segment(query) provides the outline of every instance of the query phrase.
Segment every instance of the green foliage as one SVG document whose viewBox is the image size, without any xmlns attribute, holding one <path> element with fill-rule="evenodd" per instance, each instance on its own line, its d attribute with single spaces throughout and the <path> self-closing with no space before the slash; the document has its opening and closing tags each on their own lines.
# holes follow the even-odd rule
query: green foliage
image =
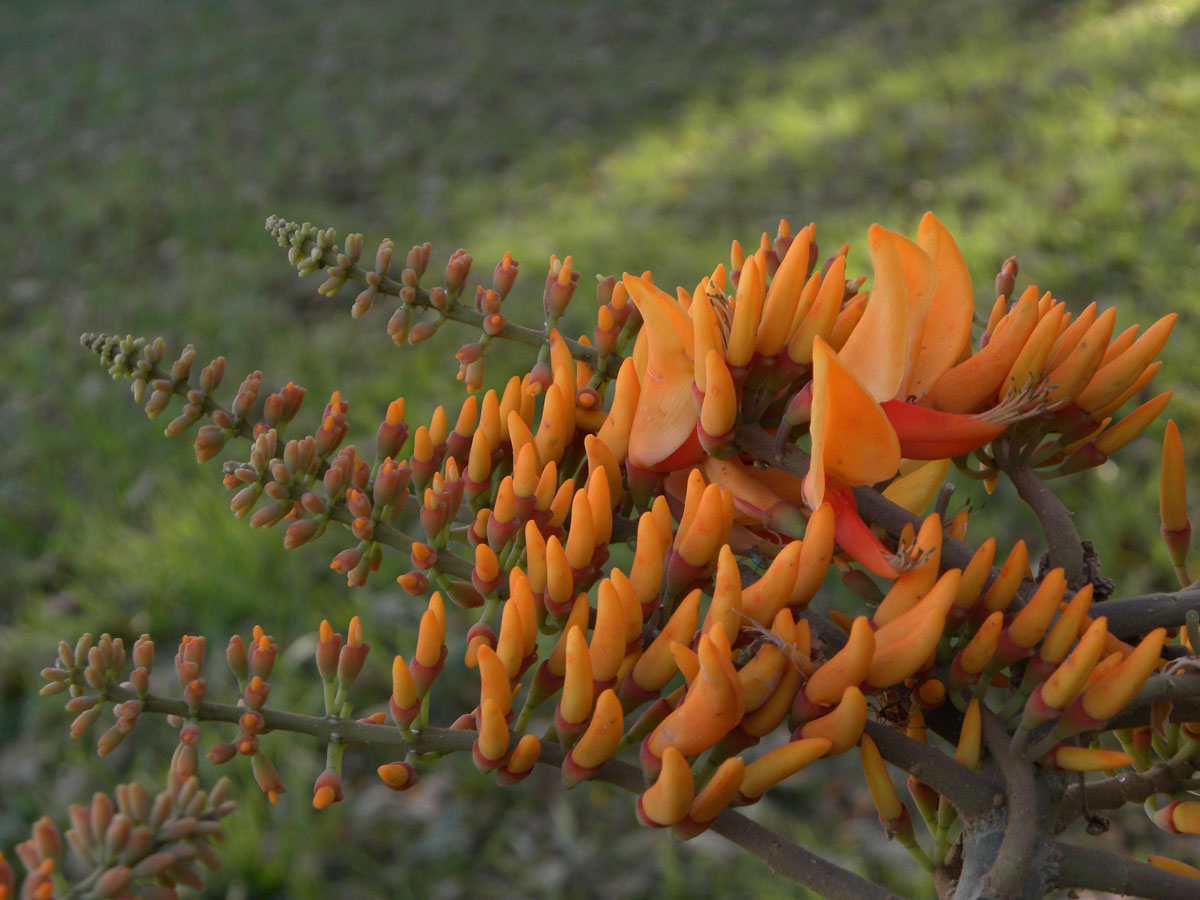
<svg viewBox="0 0 1200 900">
<path fill-rule="evenodd" d="M 271 537 L 249 535 L 222 510 L 216 472 L 198 481 L 187 451 L 129 417 L 129 404 L 74 344 L 79 331 L 117 327 L 196 342 L 202 360 L 225 353 L 234 379 L 259 366 L 270 389 L 294 377 L 317 400 L 339 386 L 366 424 L 399 392 L 413 399 L 454 369 L 444 340 L 396 352 L 379 326 L 364 329 L 290 273 L 260 223 L 272 209 L 433 245 L 436 265 L 461 241 L 482 264 L 509 249 L 533 273 L 551 252 L 571 252 L 584 273 L 654 270 L 659 283 L 690 285 L 726 253 L 730 234 L 749 241 L 783 215 L 798 223 L 817 217 L 827 252 L 877 220 L 903 230 L 932 207 L 958 237 L 984 299 L 999 261 L 1017 252 L 1024 276 L 1066 298 L 1071 309 L 1121 302 L 1121 326 L 1178 309 L 1183 318 L 1163 356 L 1176 419 L 1197 424 L 1197 392 L 1184 379 L 1200 348 L 1194 321 L 1200 288 L 1200 149 L 1193 138 L 1200 113 L 1200 11 L 1195 3 L 941 4 L 689 4 L 671 12 L 616 1 L 576 8 L 552 4 L 441 4 L 374 11 L 306 4 L 65 4 L 0 10 L 0 78 L 21 95 L 0 107 L 4 296 L 0 309 L 0 408 L 6 436 L 0 460 L 0 778 L 44 785 L 62 764 L 71 773 L 50 791 L 61 808 L 91 783 L 114 782 L 163 758 L 148 742 L 97 766 L 86 747 L 61 748 L 62 714 L 32 697 L 32 677 L 61 631 L 228 633 L 270 615 L 288 665 L 308 665 L 310 632 L 321 615 L 343 621 L 352 609 L 398 630 L 371 642 L 398 645 L 416 616 L 376 586 L 350 596 L 314 553 L 288 557 Z M 546 825 L 508 794 L 473 794 L 465 787 L 453 820 L 429 826 L 391 797 L 313 816 L 299 787 L 283 811 L 242 810 L 225 878 L 256 896 L 311 896 L 312 886 L 345 877 L 348 891 L 402 895 L 416 861 L 455 894 L 515 875 L 510 854 L 586 862 L 604 838 L 574 831 L 575 798 L 555 798 Z M 717 866 L 704 851 L 642 856 L 655 837 L 638 832 L 617 868 L 630 869 L 630 889 L 687 897 L 757 890 L 761 867 L 737 855 Z M 1171 570 L 1154 537 L 1116 515 L 1091 521 L 1104 564 L 1133 594 Z M 1080 483 L 1092 507 L 1150 513 L 1155 443 L 1146 440 Z M 34 810 L 5 791 L 0 846 L 24 833 Z M 392 864 L 371 885 L 356 883 L 345 851 Z M 625 805 L 599 814 L 618 834 L 632 821 Z M 272 852 L 297 863 L 274 871 L 261 865 Z"/>
</svg>

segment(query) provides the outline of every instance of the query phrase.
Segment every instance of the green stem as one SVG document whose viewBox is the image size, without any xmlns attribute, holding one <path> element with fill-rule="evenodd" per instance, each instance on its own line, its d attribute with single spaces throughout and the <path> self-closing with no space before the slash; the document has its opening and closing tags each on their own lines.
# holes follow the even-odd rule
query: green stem
<svg viewBox="0 0 1200 900">
<path fill-rule="evenodd" d="M 933 867 L 933 863 L 930 857 L 920 846 L 914 839 L 907 842 L 902 842 L 902 844 L 918 864 L 926 871 L 932 871 Z"/>
</svg>

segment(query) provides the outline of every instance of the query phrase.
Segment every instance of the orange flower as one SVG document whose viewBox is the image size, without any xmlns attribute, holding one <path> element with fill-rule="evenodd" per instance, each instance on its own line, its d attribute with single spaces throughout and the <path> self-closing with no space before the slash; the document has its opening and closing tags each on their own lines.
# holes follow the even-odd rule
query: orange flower
<svg viewBox="0 0 1200 900">
<path fill-rule="evenodd" d="M 646 340 L 646 364 L 629 438 L 628 461 L 637 468 L 657 472 L 666 472 L 696 464 L 703 455 L 696 432 L 699 416 L 692 399 L 694 363 L 692 358 L 693 330 L 691 319 L 674 300 L 645 279 L 625 274 L 623 283 L 645 320 L 639 342 Z"/>
<path fill-rule="evenodd" d="M 827 500 L 834 506 L 837 544 L 870 572 L 894 579 L 899 573 L 888 559 L 888 552 L 858 516 L 851 486 L 877 483 L 894 475 L 900 463 L 900 448 L 895 432 L 880 406 L 842 363 L 829 345 L 819 338 L 814 343 L 812 421 L 812 462 L 804 483 L 804 493 L 810 507 L 815 509 Z"/>
</svg>

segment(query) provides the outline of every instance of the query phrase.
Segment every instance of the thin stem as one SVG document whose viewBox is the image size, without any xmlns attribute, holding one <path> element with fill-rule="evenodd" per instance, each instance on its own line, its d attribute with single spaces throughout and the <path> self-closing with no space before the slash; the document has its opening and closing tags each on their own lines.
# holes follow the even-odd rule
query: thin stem
<svg viewBox="0 0 1200 900">
<path fill-rule="evenodd" d="M 1009 753 L 1010 737 L 1004 724 L 996 714 L 984 707 L 982 711 L 983 735 L 989 751 L 995 760 L 1004 778 L 1007 812 L 1004 834 L 987 876 L 987 886 L 994 895 L 1000 898 L 1018 898 L 1022 896 L 1025 882 L 1037 843 L 1040 838 L 1038 800 L 1033 768 L 1029 763 Z"/>
<path fill-rule="evenodd" d="M 919 865 L 928 872 L 933 870 L 933 863 L 930 857 L 914 839 L 907 843 L 901 843 Z"/>
<path fill-rule="evenodd" d="M 470 580 L 474 567 L 473 563 L 447 549 L 437 550 L 436 569 L 462 580 Z M 415 541 L 411 536 L 389 524 L 376 521 L 372 537 L 375 541 L 406 553 L 410 552 Z M 347 526 L 353 525 L 354 516 L 344 504 L 339 504 L 330 515 L 331 519 Z M 498 592 L 502 594 L 507 592 L 498 587 Z"/>
<path fill-rule="evenodd" d="M 946 796 L 942 795 L 939 799 L 936 820 L 936 827 L 934 833 L 933 862 L 938 867 L 944 867 L 946 863 L 950 845 L 949 838 L 950 830 L 957 819 L 956 811 Z"/>
<path fill-rule="evenodd" d="M 900 900 L 896 895 L 816 855 L 735 811 L 725 810 L 713 821 L 712 830 L 761 859 L 775 873 L 789 878 L 831 900 Z M 344 744 L 410 748 L 418 754 L 470 751 L 477 736 L 474 731 L 427 728 L 422 730 L 411 744 L 404 734 L 396 727 L 305 715 L 264 708 L 262 712 L 268 729 L 310 735 L 327 742 L 335 730 Z M 640 769 L 614 758 L 606 763 L 593 779 L 639 795 L 645 787 Z M 245 710 L 236 706 L 205 702 L 196 711 L 197 720 L 236 723 Z M 148 694 L 143 700 L 143 712 L 186 716 L 189 710 L 183 701 Z M 539 762 L 561 768 L 565 754 L 559 745 L 543 742 Z M 106 698 L 117 702 L 137 698 L 136 692 L 114 686 L 106 689 Z"/>
<path fill-rule="evenodd" d="M 1048 543 L 1050 567 L 1062 567 L 1070 588 L 1077 589 L 1084 585 L 1085 577 L 1082 544 L 1070 512 L 1054 492 L 1048 487 L 1040 476 L 1026 463 L 1018 463 L 1004 470 L 1021 498 L 1033 511 L 1041 524 Z"/>
</svg>

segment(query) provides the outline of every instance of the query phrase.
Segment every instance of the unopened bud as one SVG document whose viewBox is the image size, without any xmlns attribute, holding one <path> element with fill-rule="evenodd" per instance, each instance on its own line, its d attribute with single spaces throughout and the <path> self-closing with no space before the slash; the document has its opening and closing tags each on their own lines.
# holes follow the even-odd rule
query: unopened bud
<svg viewBox="0 0 1200 900">
<path fill-rule="evenodd" d="M 314 784 L 314 791 L 312 804 L 315 809 L 321 810 L 336 802 L 340 802 L 343 798 L 343 791 L 341 779 L 333 768 L 327 768 L 319 775 Z"/>
</svg>

